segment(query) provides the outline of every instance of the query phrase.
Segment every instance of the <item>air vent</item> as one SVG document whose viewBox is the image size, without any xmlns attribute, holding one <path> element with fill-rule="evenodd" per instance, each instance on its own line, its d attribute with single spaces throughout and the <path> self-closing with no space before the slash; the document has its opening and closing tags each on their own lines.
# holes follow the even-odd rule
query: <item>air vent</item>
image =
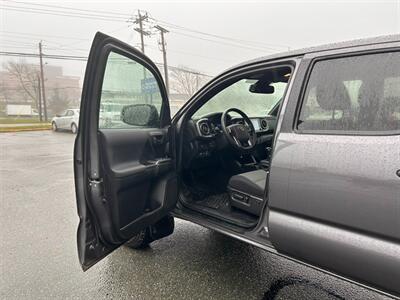
<svg viewBox="0 0 400 300">
<path fill-rule="evenodd" d="M 205 136 L 209 135 L 210 133 L 210 128 L 208 124 L 204 122 L 200 124 L 199 127 L 200 133 Z"/>
<path fill-rule="evenodd" d="M 260 122 L 261 129 L 264 130 L 268 130 L 269 124 L 268 126 L 268 121 L 266 119 L 262 119 Z"/>
</svg>

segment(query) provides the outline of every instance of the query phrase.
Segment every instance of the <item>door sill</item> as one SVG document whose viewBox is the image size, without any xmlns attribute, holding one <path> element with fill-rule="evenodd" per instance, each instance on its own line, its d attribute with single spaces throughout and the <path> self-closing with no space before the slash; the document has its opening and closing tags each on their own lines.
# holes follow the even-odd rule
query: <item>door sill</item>
<svg viewBox="0 0 400 300">
<path fill-rule="evenodd" d="M 182 206 L 208 218 L 216 219 L 217 221 L 238 227 L 243 229 L 250 230 L 256 227 L 259 221 L 259 217 L 253 216 L 241 211 L 232 209 L 229 204 L 228 198 L 229 198 L 228 194 L 221 194 L 219 195 L 211 196 L 201 201 L 191 201 L 187 200 L 182 196 L 180 197 Z"/>
<path fill-rule="evenodd" d="M 262 228 L 257 227 L 252 229 L 248 229 L 230 224 L 222 221 L 218 219 L 210 217 L 201 213 L 192 210 L 181 205 L 176 208 L 170 213 L 175 217 L 191 222 L 234 238 L 253 245 L 268 251 L 272 252 L 277 253 L 270 240 L 267 231 Z"/>
</svg>

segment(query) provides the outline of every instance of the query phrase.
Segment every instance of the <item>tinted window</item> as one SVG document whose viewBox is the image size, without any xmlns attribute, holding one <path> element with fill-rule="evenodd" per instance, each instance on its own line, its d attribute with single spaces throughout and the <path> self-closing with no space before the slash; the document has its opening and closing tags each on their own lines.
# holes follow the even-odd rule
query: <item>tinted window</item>
<svg viewBox="0 0 400 300">
<path fill-rule="evenodd" d="M 121 111 L 125 106 L 147 104 L 155 107 L 156 111 L 160 112 L 162 100 L 160 91 L 156 80 L 152 73 L 141 64 L 131 59 L 111 51 L 107 62 L 103 81 L 100 105 L 99 120 L 99 128 L 130 128 L 134 125 L 128 125 L 121 120 Z M 133 126 L 136 127 L 147 127 L 145 126 Z"/>
<path fill-rule="evenodd" d="M 305 96 L 298 123 L 298 130 L 335 131 L 364 131 L 371 132 L 400 130 L 400 52 L 393 52 L 320 61 L 314 65 L 306 89 Z"/>
</svg>

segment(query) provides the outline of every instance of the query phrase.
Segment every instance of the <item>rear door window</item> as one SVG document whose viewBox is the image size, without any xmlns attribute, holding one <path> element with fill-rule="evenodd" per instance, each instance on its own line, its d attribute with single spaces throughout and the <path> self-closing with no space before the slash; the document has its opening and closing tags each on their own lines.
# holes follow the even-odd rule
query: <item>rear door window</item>
<svg viewBox="0 0 400 300">
<path fill-rule="evenodd" d="M 297 129 L 304 132 L 329 131 L 338 132 L 379 133 L 385 131 L 400 131 L 400 52 L 386 53 L 372 54 L 318 61 L 314 65 L 306 89 L 297 125 Z"/>
</svg>

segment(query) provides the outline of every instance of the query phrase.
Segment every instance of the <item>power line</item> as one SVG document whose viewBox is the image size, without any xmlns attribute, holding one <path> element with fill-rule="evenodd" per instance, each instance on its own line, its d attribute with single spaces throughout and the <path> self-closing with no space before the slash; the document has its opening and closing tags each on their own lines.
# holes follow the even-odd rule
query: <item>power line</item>
<svg viewBox="0 0 400 300">
<path fill-rule="evenodd" d="M 107 15 L 101 14 L 99 14 L 95 12 L 91 12 L 88 10 L 89 12 L 81 12 L 69 11 L 68 8 L 62 7 L 60 7 L 52 5 L 52 7 L 56 7 L 56 9 L 39 8 L 33 7 L 28 7 L 33 5 L 46 6 L 44 5 L 37 4 L 31 3 L 27 4 L 25 1 L 23 5 L 13 5 L 13 3 L 9 4 L 7 4 L 3 7 L 7 9 L 14 9 L 24 10 L 22 9 L 28 10 L 34 12 L 43 12 L 43 13 L 47 12 L 67 14 L 75 16 L 94 17 L 102 18 L 103 19 L 121 20 L 125 20 L 131 15 L 127 15 L 123 17 L 113 14 L 108 13 Z M 72 8 L 72 10 L 79 10 L 81 9 L 76 9 Z M 30 6 L 28 6 L 24 5 L 26 4 Z"/>
<path fill-rule="evenodd" d="M 103 17 L 94 15 L 90 15 L 86 14 L 86 15 L 72 13 L 57 11 L 46 10 L 30 8 L 14 6 L 2 6 L 1 8 L 5 10 L 16 11 L 18 12 L 29 13 L 43 14 L 61 16 L 78 18 L 85 19 L 100 20 L 104 21 L 119 22 L 125 22 L 128 20 L 126 19 L 114 17 Z"/>
<path fill-rule="evenodd" d="M 51 59 L 67 60 L 82 61 L 87 61 L 87 57 L 85 56 L 66 55 L 50 54 L 43 54 L 42 58 Z M 38 58 L 40 54 L 32 53 L 16 52 L 4 51 L 0 51 L 0 55 L 14 57 L 19 57 Z M 202 73 L 178 67 L 172 66 L 168 66 L 169 69 L 173 70 L 177 70 L 185 72 L 197 74 L 203 76 L 210 77 L 214 77 L 211 75 Z M 160 67 L 164 67 L 162 63 L 155 63 L 155 64 Z"/>
<path fill-rule="evenodd" d="M 32 3 L 22 1 L 4 0 L 2 1 L 8 2 L 15 3 L 37 7 L 46 7 L 58 9 L 63 10 L 78 12 L 78 14 L 88 13 L 93 16 L 98 16 L 110 18 L 122 17 L 127 18 L 131 17 L 131 14 L 117 12 L 103 11 L 104 10 L 81 9 L 70 7 L 55 5 L 44 4 Z M 193 29 L 162 20 L 151 17 L 151 19 L 159 23 L 167 25 L 176 29 L 187 31 L 198 34 L 220 39 L 228 40 L 236 42 L 242 42 L 254 44 L 257 44 L 264 47 L 270 47 L 270 50 L 279 50 L 275 47 L 284 48 L 289 48 L 289 45 L 267 43 L 234 38 L 215 34 L 205 32 Z M 31 8 L 31 9 L 39 10 L 35 8 Z"/>
<path fill-rule="evenodd" d="M 95 13 L 99 14 L 112 15 L 120 15 L 126 17 L 131 17 L 131 15 L 129 14 L 124 13 L 114 12 L 99 10 L 93 10 L 81 9 L 70 7 L 61 6 L 55 5 L 45 4 L 33 3 L 21 1 L 5 0 L 2 1 L 6 2 L 10 2 L 15 3 L 24 4 L 32 6 L 47 7 L 62 9 L 68 10 L 79 11 Z"/>
<path fill-rule="evenodd" d="M 0 31 L 0 33 L 4 34 L 5 35 L 11 35 L 16 38 L 22 38 L 36 36 L 41 37 L 39 38 L 46 37 L 53 38 L 70 39 L 77 40 L 88 41 L 88 39 L 74 37 L 55 35 L 42 34 L 34 33 L 21 32 L 7 31 Z M 26 37 L 18 37 L 14 35 L 21 35 Z"/>
<path fill-rule="evenodd" d="M 120 13 L 107 12 L 101 11 L 102 15 L 98 15 L 99 11 L 78 9 L 55 5 L 33 4 L 21 1 L 8 1 L 8 2 L 47 7 L 57 8 L 58 10 L 45 9 L 22 6 L 4 6 L 14 10 L 23 12 L 40 13 L 58 15 L 72 17 L 95 19 L 110 21 L 127 21 L 126 17 L 131 16 L 128 14 L 123 14 L 126 18 L 122 18 Z M 261 50 L 278 51 L 282 49 L 273 48 L 271 47 L 290 48 L 285 45 L 279 45 L 267 44 L 255 41 L 251 41 L 233 38 L 204 32 L 196 30 L 153 18 L 151 18 L 152 20 L 172 27 L 176 29 L 223 40 L 235 43 L 259 44 L 259 46 L 246 46 L 239 44 L 232 44 L 224 43 L 224 44 L 232 46 L 251 49 L 256 48 Z M 174 33 L 192 37 L 207 41 L 211 41 L 213 40 L 192 36 L 179 32 Z M 85 11 L 86 13 L 66 11 L 65 10 Z M 216 43 L 222 43 L 221 41 L 212 41 Z M 23 9 L 29 9 L 27 11 Z"/>
<path fill-rule="evenodd" d="M 47 54 L 43 54 L 43 58 L 53 59 L 68 60 L 74 60 L 87 61 L 87 57 L 83 56 L 62 55 Z M 6 56 L 25 57 L 38 58 L 40 54 L 32 53 L 14 52 L 4 51 L 0 51 L 0 55 Z"/>
<path fill-rule="evenodd" d="M 78 41 L 67 44 L 60 44 L 62 48 L 83 43 L 86 41 L 92 41 L 88 39 L 85 40 L 79 41 Z M 121 30 L 122 29 L 127 28 L 127 26 L 125 25 L 121 26 L 120 26 L 114 29 L 111 29 L 109 32 L 109 34 L 112 34 L 116 32 Z"/>
<path fill-rule="evenodd" d="M 27 45 L 31 46 L 35 45 L 35 46 L 37 45 L 33 43 L 29 43 L 20 41 L 15 41 L 7 39 L 1 39 L 1 43 L 4 44 L 2 43 L 7 43 L 21 45 Z"/>
<path fill-rule="evenodd" d="M 15 45 L 6 45 L 2 44 L 1 48 L 8 48 L 23 49 L 28 49 L 32 50 L 33 48 L 37 48 L 33 46 Z"/>
<path fill-rule="evenodd" d="M 59 86 L 55 87 L 46 87 L 47 92 L 49 90 L 60 90 L 69 89 L 67 90 L 73 89 L 82 90 L 82 87 L 76 86 Z M 19 88 L 13 88 L 7 87 L 7 90 L 17 91 L 21 91 L 23 89 Z"/>
<path fill-rule="evenodd" d="M 1 45 L 7 44 L 22 45 L 35 45 L 36 48 L 36 45 L 31 42 L 27 42 L 26 43 L 27 39 L 37 40 L 41 40 L 49 44 L 59 47 L 63 45 L 62 43 L 51 40 L 45 39 L 35 38 L 24 36 L 14 36 L 11 34 L 4 34 L 0 32 L 0 38 Z M 4 36 L 4 38 L 2 37 L 1 36 Z M 84 40 L 87 41 L 89 40 Z"/>
<path fill-rule="evenodd" d="M 37 46 L 32 44 L 33 45 L 23 44 L 13 44 L 8 42 L 6 43 L 2 43 L 0 49 L 11 51 L 8 49 L 27 49 L 32 50 L 37 48 Z M 80 53 L 88 53 L 90 49 L 67 48 L 69 49 L 67 49 L 53 46 L 45 46 L 46 50 L 54 50 L 64 52 L 68 52 L 69 54 Z"/>
<path fill-rule="evenodd" d="M 189 52 L 173 49 L 172 49 L 168 47 L 168 51 L 182 54 L 195 57 L 198 57 L 210 60 L 224 62 L 233 63 L 232 61 L 218 58 L 216 57 L 205 56 Z M 159 48 L 151 45 L 145 44 L 145 46 L 154 50 L 159 50 Z"/>
<path fill-rule="evenodd" d="M 26 40 L 26 38 L 31 38 L 36 36 L 39 39 L 51 44 L 58 44 L 59 49 L 53 48 L 53 50 L 59 50 L 66 51 L 70 49 L 62 49 L 70 46 L 80 44 L 86 42 L 90 42 L 91 39 L 80 38 L 67 36 L 53 35 L 42 34 L 32 33 L 27 33 L 8 31 L 0 31 L 0 36 L 5 35 L 8 39 L 8 35 L 14 39 L 22 39 Z M 46 39 L 42 39 L 43 37 L 47 37 L 51 39 L 66 39 L 75 40 L 75 41 L 67 44 L 58 42 L 52 40 Z M 121 29 L 128 28 L 127 25 L 123 25 L 108 31 L 110 35 L 111 34 L 121 30 Z M 89 48 L 87 49 L 72 49 L 74 50 L 88 52 Z M 4 40 L 0 38 L 0 40 Z"/>
<path fill-rule="evenodd" d="M 260 48 L 249 46 L 239 45 L 231 43 L 220 41 L 213 40 L 205 38 L 199 37 L 194 36 L 189 34 L 183 33 L 182 32 L 170 31 L 171 33 L 181 35 L 192 38 L 201 40 L 208 41 L 213 43 L 226 45 L 228 46 L 240 48 L 247 49 L 260 52 L 271 52 L 271 50 L 267 50 Z"/>
<path fill-rule="evenodd" d="M 178 25 L 158 19 L 151 17 L 155 22 L 161 23 L 172 27 L 176 29 L 182 30 L 207 36 L 220 39 L 236 42 L 244 43 L 257 44 L 265 48 L 269 48 L 270 50 L 274 50 L 276 51 L 281 50 L 276 48 L 276 47 L 283 48 L 291 48 L 287 45 L 277 44 L 269 44 L 257 41 L 253 41 L 240 39 L 213 34 L 193 29 Z"/>
<path fill-rule="evenodd" d="M 72 51 L 75 52 L 75 51 L 87 53 L 89 49 L 76 48 L 68 47 L 68 45 L 63 45 L 59 43 L 55 43 L 59 45 L 55 46 L 46 46 L 46 49 L 49 50 L 68 51 L 68 52 Z M 210 60 L 218 61 L 222 61 L 230 63 L 232 63 L 232 61 L 227 60 L 218 58 L 216 57 L 211 57 L 193 53 L 183 51 L 174 49 L 169 49 L 169 51 L 195 57 L 198 57 Z M 13 41 L 9 41 L 14 44 L 14 45 L 8 45 L 2 44 L 7 48 L 16 48 L 27 49 L 36 48 L 36 46 L 37 45 L 24 43 L 20 41 Z M 145 46 L 152 49 L 156 50 L 160 50 L 159 49 L 151 45 L 146 44 Z M 50 41 L 50 44 L 54 43 Z M 19 46 L 18 47 L 14 46 L 15 45 Z"/>
</svg>

